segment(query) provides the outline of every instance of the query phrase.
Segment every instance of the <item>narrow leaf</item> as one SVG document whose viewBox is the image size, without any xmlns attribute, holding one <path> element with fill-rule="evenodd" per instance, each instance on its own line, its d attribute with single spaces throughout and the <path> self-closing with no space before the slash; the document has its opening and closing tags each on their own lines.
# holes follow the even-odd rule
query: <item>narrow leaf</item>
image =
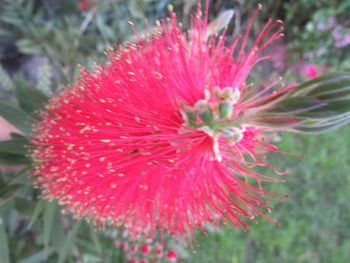
<svg viewBox="0 0 350 263">
<path fill-rule="evenodd" d="M 0 165 L 24 165 L 31 164 L 31 160 L 29 158 L 22 155 L 13 154 L 9 154 L 0 152 Z"/>
<path fill-rule="evenodd" d="M 16 89 L 17 97 L 20 107 L 25 111 L 29 113 L 31 113 L 39 109 L 43 108 L 43 105 L 48 101 L 48 97 L 41 91 L 35 88 L 29 86 L 22 77 L 21 78 L 20 76 L 16 78 L 16 86 L 15 84 Z"/>
<path fill-rule="evenodd" d="M 69 232 L 67 237 L 62 248 L 59 253 L 59 256 L 58 263 L 64 263 L 67 257 L 69 252 L 72 248 L 72 247 L 75 237 L 77 234 L 82 222 L 80 221 L 78 221 L 74 223 L 73 229 Z"/>
<path fill-rule="evenodd" d="M 10 263 L 10 258 L 9 249 L 8 245 L 7 236 L 3 220 L 0 216 L 0 255 L 1 263 Z"/>
<path fill-rule="evenodd" d="M 0 141 L 0 152 L 5 153 L 23 155 L 25 155 L 27 152 L 26 146 L 28 142 L 26 138 L 24 137 L 20 137 L 22 138 L 18 138 L 5 141 Z"/>
<path fill-rule="evenodd" d="M 349 91 L 350 87 L 350 74 L 346 74 L 339 77 L 328 80 L 321 82 L 316 86 L 318 87 L 314 89 L 308 94 L 311 96 L 318 96 L 328 94 L 333 94 L 342 91 Z"/>
<path fill-rule="evenodd" d="M 254 126 L 259 126 L 277 129 L 281 129 L 281 130 L 295 127 L 295 126 L 299 125 L 304 122 L 304 119 L 300 118 L 290 117 L 280 116 L 282 117 L 275 116 L 273 117 L 265 117 L 250 119 L 246 120 L 246 123 L 256 125 Z"/>
<path fill-rule="evenodd" d="M 28 225 L 29 230 L 37 220 L 42 213 L 44 212 L 46 205 L 46 200 L 40 199 L 37 203 L 32 214 L 31 219 Z"/>
<path fill-rule="evenodd" d="M 4 100 L 0 100 L 0 115 L 17 128 L 26 134 L 29 134 L 31 130 L 30 124 L 31 118 L 27 113 L 18 108 L 15 104 L 8 102 Z"/>
<path fill-rule="evenodd" d="M 315 119 L 332 118 L 339 116 L 348 112 L 350 112 L 350 100 L 342 100 L 340 101 L 333 101 L 322 107 L 306 112 L 304 112 L 297 114 L 297 116 Z"/>
<path fill-rule="evenodd" d="M 51 247 L 47 249 L 44 249 L 38 252 L 33 254 L 25 259 L 22 260 L 17 263 L 35 263 L 48 262 L 47 259 L 55 252 L 54 248 Z"/>
<path fill-rule="evenodd" d="M 54 202 L 49 202 L 51 203 L 47 203 L 44 213 L 43 218 L 43 234 L 44 246 L 47 250 L 48 248 L 50 239 L 53 231 L 55 215 L 56 214 L 57 204 Z"/>
<path fill-rule="evenodd" d="M 288 98 L 278 103 L 266 112 L 265 114 L 273 113 L 290 114 L 303 112 L 312 110 L 324 106 L 326 103 L 315 98 L 309 97 L 291 97 L 293 98 Z"/>
<path fill-rule="evenodd" d="M 25 185 L 19 184 L 9 184 L 7 185 L 1 189 L 0 190 L 0 197 L 1 199 L 5 199 L 7 195 L 13 194 L 24 186 Z"/>
</svg>

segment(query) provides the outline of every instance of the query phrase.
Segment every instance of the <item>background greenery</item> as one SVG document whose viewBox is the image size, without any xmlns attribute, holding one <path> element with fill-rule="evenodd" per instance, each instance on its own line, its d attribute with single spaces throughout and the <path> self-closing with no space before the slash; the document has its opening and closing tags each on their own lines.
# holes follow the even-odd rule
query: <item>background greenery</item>
<svg viewBox="0 0 350 263">
<path fill-rule="evenodd" d="M 258 263 L 303 262 L 308 263 L 331 262 L 340 263 L 347 262 L 350 257 L 350 177 L 349 136 L 350 126 L 329 133 L 313 137 L 296 134 L 284 134 L 278 144 L 281 150 L 305 155 L 305 158 L 276 154 L 269 156 L 270 161 L 281 170 L 287 169 L 291 172 L 285 177 L 286 182 L 264 185 L 267 190 L 292 195 L 283 202 L 272 201 L 274 208 L 270 216 L 281 223 L 280 228 L 260 218 L 258 225 L 252 225 L 248 232 L 223 228 L 216 231 L 208 226 L 209 237 L 198 233 L 198 245 L 194 250 L 181 248 L 169 239 L 166 243 L 167 248 L 175 248 L 186 262 Z M 103 61 L 105 47 L 132 39 L 132 31 L 126 21 L 132 20 L 139 31 L 144 30 L 146 18 L 150 24 L 167 14 L 166 7 L 169 3 L 173 4 L 180 20 L 187 26 L 189 22 L 189 14 L 194 12 L 196 1 L 174 0 L 91 1 L 91 5 L 84 11 L 78 9 L 79 1 L 57 0 L 0 0 L 0 97 L 8 101 L 0 104 L 0 110 L 7 109 L 8 117 L 17 122 L 19 129 L 25 133 L 30 130 L 29 122 L 34 120 L 28 114 L 40 108 L 45 100 L 64 85 L 71 83 L 79 74 L 78 63 L 91 68 L 94 61 Z M 69 215 L 61 215 L 58 205 L 38 199 L 39 190 L 33 189 L 26 175 L 26 167 L 15 172 L 2 168 L 0 179 L 0 263 L 71 262 L 126 262 L 123 252 L 113 246 L 114 240 L 124 240 L 119 231 L 111 230 L 95 232 L 92 226 L 84 222 L 72 220 Z M 264 9 L 253 27 L 252 36 L 257 34 L 267 17 L 285 20 L 286 38 L 270 48 L 276 54 L 271 63 L 266 63 L 254 72 L 253 77 L 258 80 L 261 76 L 285 75 L 285 81 L 305 81 L 305 64 L 312 63 L 329 71 L 344 71 L 350 69 L 349 50 L 350 2 L 346 0 L 340 1 L 280 1 L 266 0 L 264 4 Z M 210 18 L 215 18 L 220 12 L 230 8 L 235 8 L 235 16 L 230 24 L 230 32 L 233 36 L 243 30 L 258 1 L 222 1 L 211 1 Z M 0 144 L 0 164 L 25 164 L 31 161 L 24 157 L 26 137 L 17 136 L 11 145 Z"/>
</svg>

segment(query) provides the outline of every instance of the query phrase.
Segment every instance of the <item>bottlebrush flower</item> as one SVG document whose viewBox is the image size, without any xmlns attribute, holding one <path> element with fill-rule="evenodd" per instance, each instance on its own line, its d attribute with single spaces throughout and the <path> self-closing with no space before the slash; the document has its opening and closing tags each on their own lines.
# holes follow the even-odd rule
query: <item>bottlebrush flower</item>
<svg viewBox="0 0 350 263">
<path fill-rule="evenodd" d="M 264 83 L 252 89 L 245 82 L 252 68 L 263 59 L 258 55 L 270 42 L 281 37 L 281 22 L 269 20 L 260 33 L 250 50 L 245 50 L 249 30 L 258 11 L 253 14 L 243 38 L 237 38 L 229 47 L 225 46 L 225 32 L 218 38 L 214 35 L 208 36 L 207 12 L 202 20 L 200 8 L 192 20 L 192 29 L 187 34 L 177 23 L 175 15 L 172 11 L 168 26 L 163 21 L 157 26 L 154 34 L 149 33 L 146 40 L 141 40 L 136 34 L 136 43 L 123 45 L 115 52 L 109 51 L 109 61 L 92 74 L 83 69 L 81 79 L 51 100 L 36 127 L 36 133 L 32 141 L 33 157 L 36 163 L 34 174 L 38 186 L 43 187 L 43 196 L 50 199 L 56 199 L 77 217 L 91 218 L 99 225 L 107 222 L 117 225 L 123 224 L 136 227 L 165 230 L 177 235 L 190 232 L 207 222 L 217 222 L 219 214 L 221 220 L 246 229 L 247 225 L 242 218 L 253 219 L 255 215 L 266 216 L 260 211 L 269 209 L 267 202 L 261 197 L 268 197 L 268 193 L 247 183 L 248 177 L 260 181 L 276 181 L 246 168 L 258 165 L 268 166 L 261 155 L 277 149 L 263 140 L 262 134 L 267 129 L 241 124 L 228 124 L 233 120 L 238 119 L 244 108 L 270 96 L 249 95 L 257 88 L 263 87 Z M 276 84 L 273 80 L 263 91 L 270 89 Z"/>
<path fill-rule="evenodd" d="M 281 21 L 268 21 L 249 50 L 246 47 L 249 31 L 259 10 L 255 11 L 243 36 L 235 39 L 232 44 L 225 46 L 226 39 L 225 30 L 219 37 L 212 33 L 220 23 L 209 24 L 207 11 L 202 18 L 199 4 L 197 14 L 192 17 L 191 31 L 186 32 L 177 23 L 175 15 L 172 11 L 167 25 L 163 20 L 156 27 L 155 33 L 148 33 L 145 40 L 136 35 L 135 43 L 127 43 L 113 51 L 108 52 L 108 61 L 91 73 L 83 68 L 81 78 L 73 85 L 51 99 L 41 117 L 31 143 L 32 156 L 36 164 L 34 174 L 37 186 L 43 189 L 43 198 L 56 199 L 78 218 L 92 219 L 97 225 L 112 224 L 117 226 L 123 225 L 130 229 L 147 229 L 152 234 L 156 229 L 176 235 L 192 234 L 195 229 L 208 222 L 218 222 L 231 223 L 234 227 L 248 229 L 247 222 L 257 215 L 267 218 L 264 212 L 270 209 L 267 200 L 273 194 L 262 189 L 261 183 L 265 181 L 279 181 L 249 169 L 255 166 L 266 166 L 277 172 L 265 160 L 264 155 L 279 149 L 265 141 L 265 133 L 271 131 L 276 127 L 294 127 L 300 123 L 303 117 L 263 115 L 291 89 L 277 86 L 279 79 L 261 83 L 253 87 L 245 82 L 253 67 L 266 57 L 258 56 L 266 46 L 282 36 Z M 257 187 L 250 185 L 252 179 L 257 181 Z"/>
</svg>

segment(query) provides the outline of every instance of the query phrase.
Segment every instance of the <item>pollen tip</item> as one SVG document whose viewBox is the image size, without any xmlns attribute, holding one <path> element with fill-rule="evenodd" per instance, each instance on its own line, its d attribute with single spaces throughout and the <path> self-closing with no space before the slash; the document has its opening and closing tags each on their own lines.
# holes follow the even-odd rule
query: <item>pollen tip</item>
<svg viewBox="0 0 350 263">
<path fill-rule="evenodd" d="M 258 10 L 261 10 L 262 8 L 262 4 L 260 3 L 258 3 Z"/>
<path fill-rule="evenodd" d="M 167 6 L 167 8 L 169 12 L 173 12 L 174 8 L 174 6 L 170 4 Z"/>
</svg>

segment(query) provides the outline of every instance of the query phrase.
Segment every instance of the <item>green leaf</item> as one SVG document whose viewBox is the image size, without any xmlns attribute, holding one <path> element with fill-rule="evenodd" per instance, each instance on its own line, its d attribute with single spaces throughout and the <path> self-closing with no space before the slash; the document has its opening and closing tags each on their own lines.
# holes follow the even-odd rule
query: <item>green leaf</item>
<svg viewBox="0 0 350 263">
<path fill-rule="evenodd" d="M 16 42 L 16 45 L 20 52 L 24 54 L 33 55 L 40 54 L 42 53 L 42 49 L 41 48 L 37 43 L 30 39 L 21 39 Z"/>
<path fill-rule="evenodd" d="M 0 21 L 2 21 L 8 24 L 10 24 L 20 28 L 22 25 L 22 20 L 14 17 L 2 15 L 0 17 Z"/>
<path fill-rule="evenodd" d="M 93 224 L 89 224 L 89 230 L 91 238 L 93 242 L 94 246 L 100 255 L 102 252 L 102 246 L 97 233 L 94 225 Z"/>
<path fill-rule="evenodd" d="M 63 221 L 62 216 L 59 209 L 56 209 L 56 212 L 54 220 L 54 226 L 52 230 L 51 239 L 51 243 L 56 249 L 56 251 L 58 251 L 64 246 L 66 234 L 65 236 L 65 230 Z"/>
<path fill-rule="evenodd" d="M 326 132 L 333 130 L 342 126 L 346 123 L 350 121 L 348 120 L 344 121 L 340 121 L 337 123 L 333 123 L 328 125 L 314 126 L 309 126 L 311 127 L 305 126 L 295 127 L 294 130 L 298 132 L 312 134 L 318 134 Z"/>
<path fill-rule="evenodd" d="M 0 100 L 0 115 L 17 128 L 26 134 L 29 134 L 31 131 L 30 123 L 32 119 L 29 114 L 28 114 L 20 109 L 14 104 L 10 102 L 4 100 Z"/>
<path fill-rule="evenodd" d="M 28 142 L 28 140 L 24 137 L 20 137 L 22 138 L 17 138 L 5 141 L 0 141 L 0 152 L 3 153 L 16 154 L 21 155 L 25 155 L 27 152 L 26 146 Z"/>
<path fill-rule="evenodd" d="M 35 203 L 31 200 L 26 200 L 28 199 L 18 197 L 18 198 L 15 199 L 15 206 L 18 212 L 22 215 L 27 216 L 31 216 L 35 207 Z"/>
<path fill-rule="evenodd" d="M 319 83 L 317 83 L 317 87 L 310 91 L 309 95 L 312 96 L 317 96 L 337 93 L 343 91 L 349 91 L 350 89 L 350 74 L 345 74 L 338 77 L 327 80 L 325 80 Z"/>
<path fill-rule="evenodd" d="M 7 195 L 12 194 L 19 190 L 20 189 L 25 185 L 22 184 L 9 184 L 7 185 L 1 189 L 0 190 L 0 198 L 6 198 Z"/>
<path fill-rule="evenodd" d="M 312 110 L 320 107 L 325 105 L 326 103 L 316 98 L 308 97 L 292 97 L 281 101 L 274 106 L 265 113 L 264 114 L 276 113 L 285 114 L 290 114 L 303 112 Z"/>
<path fill-rule="evenodd" d="M 47 203 L 47 204 L 44 211 L 43 220 L 43 234 L 44 246 L 47 250 L 49 246 L 49 243 L 54 226 L 54 221 L 56 213 L 57 207 L 57 203 L 55 202 L 49 202 L 51 203 Z"/>
<path fill-rule="evenodd" d="M 31 228 L 36 221 L 39 217 L 44 211 L 46 206 L 47 206 L 46 202 L 48 201 L 41 199 L 37 202 L 37 203 L 32 214 L 31 219 L 28 225 L 28 228 Z"/>
<path fill-rule="evenodd" d="M 0 165 L 24 165 L 31 164 L 31 160 L 29 158 L 22 155 L 13 154 L 1 153 L 0 151 Z"/>
<path fill-rule="evenodd" d="M 350 112 L 350 100 L 342 100 L 340 101 L 334 101 L 330 102 L 326 105 L 316 109 L 307 112 L 303 112 L 296 115 L 298 116 L 308 118 L 317 119 L 321 119 L 332 118 L 340 116 L 349 112 Z"/>
<path fill-rule="evenodd" d="M 18 261 L 18 263 L 36 263 L 47 262 L 47 260 L 55 251 L 55 249 L 51 247 L 47 249 L 44 249 L 36 253 L 35 253 L 28 257 L 22 260 Z"/>
<path fill-rule="evenodd" d="M 9 249 L 8 245 L 7 236 L 3 220 L 0 216 L 0 255 L 1 263 L 10 263 L 10 256 Z"/>
<path fill-rule="evenodd" d="M 327 92 L 334 93 L 338 90 L 348 86 L 349 84 L 349 77 L 350 77 L 349 73 L 335 73 L 333 74 L 326 74 L 314 79 L 307 81 L 296 87 L 290 91 L 290 96 L 295 97 L 310 96 L 317 97 L 323 93 Z"/>
<path fill-rule="evenodd" d="M 285 129 L 289 129 L 301 124 L 305 121 L 303 118 L 299 118 L 282 116 L 272 116 L 270 117 L 260 117 L 249 119 L 247 119 L 245 123 L 254 125 L 255 126 L 259 126 L 277 129 L 283 130 Z"/>
<path fill-rule="evenodd" d="M 59 256 L 58 263 L 64 263 L 68 255 L 68 253 L 72 248 L 75 237 L 76 236 L 81 225 L 82 221 L 77 221 L 76 223 L 75 221 L 73 228 L 68 234 L 64 244 L 62 248 L 59 252 Z"/>
<path fill-rule="evenodd" d="M 44 105 L 48 100 L 48 98 L 44 93 L 39 90 L 35 88 L 31 87 L 27 84 L 22 76 L 18 76 L 16 79 L 16 86 L 15 84 L 16 89 L 17 97 L 20 107 L 24 110 L 29 113 L 33 113 L 35 111 L 39 109 L 42 109 Z"/>
</svg>

